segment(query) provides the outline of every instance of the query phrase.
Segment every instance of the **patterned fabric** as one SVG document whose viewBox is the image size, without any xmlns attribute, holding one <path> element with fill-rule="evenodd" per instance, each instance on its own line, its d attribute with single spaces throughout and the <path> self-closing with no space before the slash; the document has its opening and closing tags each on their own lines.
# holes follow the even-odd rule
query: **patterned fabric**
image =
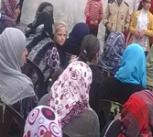
<svg viewBox="0 0 153 137">
<path fill-rule="evenodd" d="M 35 108 L 34 108 L 29 114 L 27 118 L 24 130 L 24 134 L 23 137 L 44 137 L 46 135 L 48 137 L 62 137 L 62 134 L 60 122 L 58 117 L 50 107 L 46 106 L 39 106 Z"/>
<path fill-rule="evenodd" d="M 132 95 L 131 96 L 128 101 L 124 104 L 122 113 L 121 118 L 123 125 L 122 133 L 117 137 L 152 137 L 153 135 L 153 94 L 151 91 L 147 91 L 147 90 L 145 91 L 137 92 Z"/>
<path fill-rule="evenodd" d="M 47 80 L 48 76 L 54 73 L 54 71 L 60 67 L 60 60 L 58 51 L 53 41 L 48 37 L 42 37 L 41 39 L 41 35 L 37 35 L 31 40 L 30 41 L 32 42 L 26 42 L 28 43 L 27 47 L 30 51 L 28 57 L 33 63 L 37 65 L 43 74 L 45 78 L 45 82 Z"/>
<path fill-rule="evenodd" d="M 86 109 L 84 108 L 89 108 L 89 93 L 90 85 L 92 81 L 92 74 L 91 70 L 88 65 L 83 62 L 79 61 L 75 61 L 69 65 L 64 71 L 59 78 L 53 85 L 50 92 L 51 96 L 50 103 L 50 107 L 54 109 L 56 111 L 60 118 L 62 122 L 62 126 L 63 126 L 69 123 L 71 119 L 72 119 L 77 116 L 80 116 L 78 115 Z"/>
<path fill-rule="evenodd" d="M 130 44 L 125 50 L 121 59 L 121 64 L 119 70 L 116 72 L 115 77 L 116 78 L 119 80 L 124 83 L 128 83 L 140 85 L 144 87 L 146 87 L 146 60 L 143 48 L 140 45 L 136 44 Z"/>
<path fill-rule="evenodd" d="M 15 25 L 16 16 L 14 11 L 15 11 L 17 4 L 17 0 L 2 0 L 1 6 L 3 7 L 1 7 L 2 13 L 2 19 L 5 20 L 6 25 L 9 26 Z"/>
<path fill-rule="evenodd" d="M 85 10 L 86 20 L 87 24 L 93 25 L 96 20 L 97 22 L 98 23 L 94 25 L 98 25 L 100 22 L 102 18 L 103 11 L 103 7 L 102 2 L 101 0 L 88 0 Z M 90 21 L 93 21 L 93 24 L 90 23 Z"/>
<path fill-rule="evenodd" d="M 114 75 L 118 69 L 120 64 L 121 57 L 126 46 L 125 39 L 123 34 L 119 32 L 111 32 L 104 46 L 104 50 L 99 61 L 100 66 L 101 66 L 104 71 L 109 72 Z"/>
</svg>

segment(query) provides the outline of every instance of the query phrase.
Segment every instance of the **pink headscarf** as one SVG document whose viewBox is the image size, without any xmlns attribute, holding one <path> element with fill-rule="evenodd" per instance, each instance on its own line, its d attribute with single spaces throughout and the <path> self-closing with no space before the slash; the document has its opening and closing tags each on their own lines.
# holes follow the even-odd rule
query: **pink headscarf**
<svg viewBox="0 0 153 137">
<path fill-rule="evenodd" d="M 86 108 L 90 108 L 89 105 L 89 93 L 90 85 L 92 81 L 92 74 L 91 70 L 89 66 L 83 62 L 79 61 L 74 61 L 76 62 L 71 63 L 64 71 L 59 78 L 53 85 L 50 92 L 51 95 L 50 106 L 52 108 L 56 111 L 60 118 L 62 122 L 62 126 L 63 126 L 69 123 L 71 119 L 75 117 L 80 115 L 85 109 Z"/>
<path fill-rule="evenodd" d="M 39 106 L 35 108 L 29 113 L 29 114 L 27 118 L 24 130 L 24 134 L 23 137 L 45 137 L 43 136 L 47 134 L 50 137 L 62 137 L 62 134 L 60 122 L 58 117 L 57 116 L 50 107 L 46 106 Z"/>
<path fill-rule="evenodd" d="M 13 23 L 13 26 L 16 20 L 16 16 L 15 11 L 17 4 L 18 0 L 2 0 L 2 6 L 1 4 L 2 8 L 1 6 L 2 14 L 3 18 L 8 21 Z"/>
</svg>

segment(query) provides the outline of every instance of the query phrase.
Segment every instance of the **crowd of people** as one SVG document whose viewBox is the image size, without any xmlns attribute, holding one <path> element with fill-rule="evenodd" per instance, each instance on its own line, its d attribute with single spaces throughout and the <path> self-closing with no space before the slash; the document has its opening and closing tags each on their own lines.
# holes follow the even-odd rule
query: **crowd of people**
<svg viewBox="0 0 153 137">
<path fill-rule="evenodd" d="M 29 137 L 102 137 L 108 122 L 102 112 L 98 111 L 105 106 L 98 104 L 104 100 L 117 102 L 122 106 L 119 119 L 120 123 L 119 131 L 116 126 L 117 133 L 113 134 L 114 130 L 110 127 L 111 137 L 153 137 L 153 48 L 152 44 L 153 34 L 153 0 L 138 0 L 134 1 L 135 6 L 131 11 L 129 3 L 122 0 L 113 0 L 109 1 L 105 12 L 102 0 L 88 0 L 84 10 L 85 18 L 85 22 L 77 22 L 73 27 L 69 34 L 67 24 L 62 20 L 57 22 L 54 18 L 54 5 L 48 2 L 42 2 L 37 9 L 35 17 L 31 23 L 26 26 L 24 32 L 16 27 L 19 22 L 21 14 L 21 8 L 23 4 L 23 0 L 19 1 L 15 0 L 2 0 L 1 6 L 0 31 L 0 103 L 13 108 L 23 119 L 25 125 L 20 125 L 23 130 L 20 136 Z M 103 52 L 100 52 L 100 43 L 97 37 L 99 25 L 102 21 L 106 29 Z M 29 73 L 30 69 L 23 71 L 23 68 L 30 67 L 28 61 L 40 71 Z M 4 123 L 7 119 L 4 108 L 0 109 L 4 113 L 0 113 L 0 123 Z M 39 77 L 37 73 L 41 73 L 43 86 L 38 88 Z M 12 131 L 11 124 L 10 128 L 11 132 L 7 133 L 8 137 L 13 136 L 9 134 L 16 134 L 16 130 Z M 0 129 L 2 136 L 4 131 Z"/>
</svg>

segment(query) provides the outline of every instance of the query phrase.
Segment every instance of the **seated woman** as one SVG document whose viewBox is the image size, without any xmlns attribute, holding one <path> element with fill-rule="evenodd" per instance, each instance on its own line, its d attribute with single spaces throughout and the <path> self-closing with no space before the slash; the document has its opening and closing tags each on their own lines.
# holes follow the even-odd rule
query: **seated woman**
<svg viewBox="0 0 153 137">
<path fill-rule="evenodd" d="M 27 118 L 25 125 L 23 137 L 35 137 L 33 136 L 42 137 L 62 137 L 62 132 L 61 127 L 60 120 L 58 116 L 50 107 L 46 106 L 37 106 L 30 112 Z"/>
<path fill-rule="evenodd" d="M 88 25 L 82 22 L 80 23 L 75 24 L 75 25 L 72 29 L 72 30 L 69 35 L 69 37 L 66 41 L 64 45 L 65 51 L 66 52 L 70 54 L 71 55 L 73 55 L 78 56 L 80 53 L 80 49 L 82 40 L 85 36 L 89 34 L 89 29 Z"/>
<path fill-rule="evenodd" d="M 114 76 L 116 72 L 119 68 L 121 57 L 126 47 L 126 44 L 124 34 L 120 32 L 111 32 L 108 37 L 104 45 L 104 47 L 102 55 L 100 56 L 99 63 L 98 63 L 101 69 L 101 71 L 105 74 L 103 75 L 110 76 Z"/>
<path fill-rule="evenodd" d="M 145 55 L 143 49 L 140 45 L 136 44 L 132 44 L 128 46 L 123 53 L 121 60 L 120 68 L 119 68 L 114 77 L 112 77 L 104 79 L 102 83 L 101 82 L 101 86 L 98 91 L 95 92 L 95 95 L 97 99 L 107 99 L 118 102 L 122 104 L 126 101 L 131 94 L 137 91 L 140 91 L 146 88 L 146 62 Z"/>
<path fill-rule="evenodd" d="M 95 63 L 97 63 L 97 59 L 99 51 L 100 48 L 98 39 L 94 36 L 92 35 L 88 35 L 83 39 L 82 43 L 80 55 L 78 60 L 73 62 L 70 64 L 68 66 L 54 83 L 50 91 L 50 107 L 54 109 L 55 111 L 59 116 L 61 120 L 63 129 L 65 133 L 69 136 L 74 137 L 80 136 L 87 137 L 98 137 L 99 135 L 99 122 L 97 117 L 96 114 L 91 112 L 90 110 L 91 108 L 89 104 L 89 93 L 90 85 L 92 81 L 92 72 L 88 64 Z M 85 125 L 81 128 L 80 128 L 82 124 Z M 92 50 L 89 50 L 89 46 Z M 71 123 L 75 123 L 74 125 Z M 90 117 L 85 117 L 88 116 Z M 72 128 L 75 127 L 77 128 Z"/>
<path fill-rule="evenodd" d="M 29 37 L 30 34 L 35 34 L 36 32 L 36 28 L 41 25 L 44 25 L 44 28 L 42 32 L 42 35 L 47 35 L 45 34 L 46 32 L 50 35 L 49 36 L 53 38 L 53 34 L 52 31 L 53 33 L 52 25 L 54 24 L 53 11 L 53 5 L 51 3 L 47 2 L 42 2 L 39 6 L 36 12 L 36 15 L 34 20 L 30 25 L 29 23 L 28 28 L 26 32 L 26 36 Z"/>
<path fill-rule="evenodd" d="M 17 2 L 17 0 L 2 0 L 1 3 L 1 15 L 2 13 L 0 20 L 0 32 L 1 34 L 3 30 L 7 27 L 14 27 L 16 26 L 16 22 L 17 18 L 20 13 L 20 8 Z"/>
<path fill-rule="evenodd" d="M 55 70 L 59 69 L 60 68 L 65 68 L 67 64 L 66 54 L 65 53 L 63 47 L 63 45 L 66 39 L 67 35 L 67 28 L 65 23 L 63 22 L 59 22 L 55 23 L 54 35 L 53 42 L 51 38 L 47 36 L 42 39 L 40 37 L 40 40 L 39 37 L 39 36 L 34 37 L 34 38 L 27 46 L 30 52 L 28 57 L 33 63 L 37 65 L 43 74 L 45 79 L 45 83 L 48 83 L 48 78 L 51 77 Z M 38 43 L 36 42 L 39 39 Z M 47 89 L 47 86 L 46 87 Z"/>
<path fill-rule="evenodd" d="M 1 82 L 0 91 L 0 100 L 8 105 L 12 105 L 17 108 L 20 113 L 24 116 L 26 117 L 27 113 L 32 109 L 35 104 L 31 97 L 35 97 L 35 93 L 33 89 L 33 85 L 31 80 L 25 75 L 21 72 L 21 66 L 23 66 L 26 61 L 27 55 L 28 54 L 26 48 L 26 39 L 24 35 L 20 30 L 13 28 L 6 28 L 0 36 L 0 67 L 0 84 Z"/>
<path fill-rule="evenodd" d="M 140 137 L 138 136 L 145 137 L 149 137 L 153 136 L 153 99 L 153 94 L 151 91 L 147 90 L 144 90 L 140 92 L 137 92 L 133 94 L 129 97 L 128 102 L 127 100 L 123 106 L 123 109 L 121 113 L 121 122 L 122 126 L 121 128 L 120 135 L 117 137 Z"/>
</svg>

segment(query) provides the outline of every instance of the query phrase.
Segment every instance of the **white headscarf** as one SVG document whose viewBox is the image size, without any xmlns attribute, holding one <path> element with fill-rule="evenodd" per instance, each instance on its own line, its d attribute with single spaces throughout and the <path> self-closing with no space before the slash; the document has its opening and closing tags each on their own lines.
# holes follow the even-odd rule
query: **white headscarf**
<svg viewBox="0 0 153 137">
<path fill-rule="evenodd" d="M 56 111 L 60 118 L 62 122 L 62 126 L 66 125 L 67 124 L 75 117 L 80 115 L 86 108 L 90 108 L 89 105 L 89 95 L 90 85 L 92 81 L 92 72 L 89 66 L 83 62 L 81 61 L 74 61 L 66 68 L 57 81 L 55 81 L 55 82 L 51 88 L 51 92 L 50 107 L 54 109 Z"/>
<path fill-rule="evenodd" d="M 11 105 L 27 97 L 34 96 L 35 94 L 33 89 L 33 85 L 31 81 L 27 76 L 22 73 L 20 67 L 24 64 L 24 60 L 22 59 L 22 55 L 24 50 L 26 46 L 26 40 L 24 34 L 19 30 L 15 28 L 6 28 L 0 36 L 0 99 L 5 103 L 9 105 Z"/>
<path fill-rule="evenodd" d="M 50 107 L 46 106 L 38 106 L 32 110 L 29 114 L 27 118 L 24 130 L 24 134 L 23 137 L 43 137 L 47 134 L 50 137 L 62 137 L 62 134 L 61 125 L 60 121 L 58 117 Z"/>
</svg>

